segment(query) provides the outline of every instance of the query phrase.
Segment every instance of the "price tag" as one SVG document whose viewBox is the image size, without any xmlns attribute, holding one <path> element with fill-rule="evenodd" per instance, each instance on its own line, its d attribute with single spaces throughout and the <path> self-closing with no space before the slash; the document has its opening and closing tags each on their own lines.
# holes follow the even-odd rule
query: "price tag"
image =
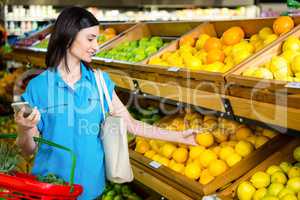
<svg viewBox="0 0 300 200">
<path fill-rule="evenodd" d="M 290 88 L 295 88 L 300 89 L 300 82 L 290 82 L 286 84 L 285 87 Z"/>
<path fill-rule="evenodd" d="M 112 62 L 112 59 L 104 58 L 103 59 L 104 61 L 109 63 Z"/>
<path fill-rule="evenodd" d="M 155 161 L 151 161 L 149 164 L 150 166 L 156 169 L 158 169 L 161 165 L 161 164 Z"/>
<path fill-rule="evenodd" d="M 177 72 L 181 69 L 177 67 L 171 67 L 166 70 L 168 71 L 173 72 Z"/>
</svg>

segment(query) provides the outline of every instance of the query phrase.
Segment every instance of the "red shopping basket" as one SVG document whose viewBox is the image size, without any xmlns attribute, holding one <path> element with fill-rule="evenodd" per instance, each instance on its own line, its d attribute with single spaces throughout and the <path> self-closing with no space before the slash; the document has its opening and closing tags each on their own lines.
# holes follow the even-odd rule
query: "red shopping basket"
<svg viewBox="0 0 300 200">
<path fill-rule="evenodd" d="M 59 185 L 40 182 L 37 180 L 35 176 L 21 173 L 15 173 L 11 175 L 0 173 L 0 200 L 74 200 L 82 193 L 83 189 L 80 185 L 73 184 L 74 178 L 74 173 L 76 165 L 76 158 L 74 154 L 70 149 L 65 147 L 46 140 L 41 138 L 33 137 L 36 142 L 45 144 L 68 151 L 72 157 L 72 164 L 70 180 L 68 185 Z M 18 136 L 15 134 L 0 134 L 0 139 L 14 139 Z"/>
</svg>

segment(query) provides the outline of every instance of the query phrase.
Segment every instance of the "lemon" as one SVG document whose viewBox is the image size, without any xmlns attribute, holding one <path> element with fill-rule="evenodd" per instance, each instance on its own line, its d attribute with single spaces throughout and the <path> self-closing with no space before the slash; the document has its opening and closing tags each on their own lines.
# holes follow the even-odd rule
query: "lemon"
<svg viewBox="0 0 300 200">
<path fill-rule="evenodd" d="M 211 175 L 208 169 L 204 169 L 201 173 L 201 175 L 199 181 L 201 184 L 205 185 L 212 181 L 214 178 L 215 177 Z"/>
<path fill-rule="evenodd" d="M 250 154 L 253 150 L 253 145 L 251 143 L 244 140 L 240 141 L 236 144 L 235 149 L 236 152 L 243 157 L 245 157 Z"/>
<path fill-rule="evenodd" d="M 216 160 L 212 162 L 211 161 L 208 167 L 208 169 L 211 175 L 216 177 L 217 176 L 218 176 L 225 172 L 228 168 L 227 163 L 222 160 Z"/>
<path fill-rule="evenodd" d="M 199 157 L 201 154 L 205 149 L 203 146 L 191 146 L 190 149 L 189 153 L 189 157 L 193 160 Z"/>
<path fill-rule="evenodd" d="M 187 177 L 191 179 L 195 180 L 199 178 L 201 174 L 201 168 L 195 163 L 189 163 L 191 164 L 187 164 L 186 168 L 185 166 L 185 170 L 184 172 Z"/>
<path fill-rule="evenodd" d="M 208 150 L 203 151 L 202 155 L 199 158 L 201 165 L 201 166 L 206 167 L 208 167 L 210 163 L 211 162 L 217 159 L 217 158 L 216 154 L 212 151 L 208 149 Z"/>
<path fill-rule="evenodd" d="M 265 27 L 261 29 L 258 34 L 261 39 L 265 40 L 269 35 L 273 34 L 273 30 L 272 29 L 268 27 Z"/>
<path fill-rule="evenodd" d="M 270 183 L 270 175 L 264 172 L 260 171 L 258 172 L 257 172 L 251 177 L 250 181 L 254 187 L 258 188 L 256 189 L 263 188 L 267 187 Z"/>
<path fill-rule="evenodd" d="M 179 163 L 183 163 L 187 160 L 188 156 L 188 152 L 186 148 L 185 148 L 179 147 L 181 148 L 177 148 L 174 152 L 172 156 L 175 161 Z"/>
<path fill-rule="evenodd" d="M 203 48 L 205 43 L 207 40 L 208 38 L 209 40 L 210 36 L 206 34 L 201 34 L 201 36 L 200 34 L 196 43 L 196 49 L 200 50 L 201 49 Z"/>
<path fill-rule="evenodd" d="M 144 155 L 146 157 L 150 159 L 154 158 L 152 157 L 157 153 L 155 151 L 151 150 L 147 151 L 146 151 Z"/>
<path fill-rule="evenodd" d="M 166 144 L 161 147 L 161 154 L 169 159 L 173 156 L 172 155 L 176 149 L 176 146 L 172 144 L 168 143 Z"/>
<path fill-rule="evenodd" d="M 254 195 L 254 194 L 256 190 L 254 186 L 248 181 L 245 181 L 240 184 L 239 185 L 237 189 L 237 193 L 238 199 L 243 200 L 251 200 Z"/>
<path fill-rule="evenodd" d="M 237 140 L 243 140 L 247 138 L 248 137 L 252 136 L 253 134 L 251 129 L 244 127 L 246 128 L 239 128 L 236 133 L 236 136 Z"/>
<path fill-rule="evenodd" d="M 234 153 L 235 153 L 234 149 L 233 148 L 229 146 L 224 146 L 226 147 L 222 147 L 220 151 L 220 154 L 219 155 L 222 160 L 226 160 L 228 157 L 229 156 L 233 154 Z"/>
<path fill-rule="evenodd" d="M 263 145 L 264 144 L 270 140 L 266 137 L 264 136 L 257 136 L 256 139 L 255 143 L 255 147 L 256 149 Z"/>
<path fill-rule="evenodd" d="M 205 147 L 211 147 L 209 146 L 213 145 L 214 141 L 214 138 L 212 134 L 208 132 L 203 132 L 205 133 L 201 133 L 197 134 L 196 138 L 196 142 L 200 145 L 204 146 Z"/>
<path fill-rule="evenodd" d="M 231 167 L 235 165 L 235 164 L 239 162 L 242 158 L 239 154 L 235 153 L 231 154 L 231 155 L 227 157 L 226 162 L 230 168 Z"/>
</svg>

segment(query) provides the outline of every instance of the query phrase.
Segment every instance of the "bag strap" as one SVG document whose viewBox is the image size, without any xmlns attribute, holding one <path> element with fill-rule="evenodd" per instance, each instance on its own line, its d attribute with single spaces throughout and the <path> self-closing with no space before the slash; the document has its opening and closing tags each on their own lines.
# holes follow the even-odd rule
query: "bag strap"
<svg viewBox="0 0 300 200">
<path fill-rule="evenodd" d="M 95 78 L 96 82 L 99 95 L 100 99 L 101 108 L 102 110 L 103 118 L 104 120 L 106 116 L 105 115 L 104 105 L 103 96 L 102 89 L 99 77 L 99 73 L 97 69 L 94 73 L 95 74 Z"/>
<path fill-rule="evenodd" d="M 113 110 L 112 101 L 110 96 L 108 90 L 107 86 L 103 77 L 103 74 L 99 68 L 98 70 L 99 75 L 101 83 L 101 84 L 103 87 L 105 97 L 108 104 L 110 114 L 111 112 L 112 114 Z"/>
<path fill-rule="evenodd" d="M 105 113 L 104 105 L 103 94 L 103 89 L 104 91 L 105 98 L 108 104 L 109 108 L 109 113 L 112 113 L 112 102 L 108 93 L 108 90 L 105 83 L 101 70 L 97 69 L 94 73 L 95 74 L 95 78 L 99 94 L 100 97 L 100 101 L 101 107 L 103 111 L 103 116 L 104 120 L 106 118 Z"/>
</svg>

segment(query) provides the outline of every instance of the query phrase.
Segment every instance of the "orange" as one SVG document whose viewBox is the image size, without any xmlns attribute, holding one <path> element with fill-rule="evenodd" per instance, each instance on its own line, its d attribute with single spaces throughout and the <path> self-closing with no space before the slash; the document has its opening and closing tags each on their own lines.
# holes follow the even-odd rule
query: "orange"
<svg viewBox="0 0 300 200">
<path fill-rule="evenodd" d="M 188 156 L 188 152 L 186 148 L 185 148 L 179 147 L 181 148 L 177 148 L 174 152 L 172 156 L 175 161 L 179 163 L 183 163 L 187 160 Z"/>
<path fill-rule="evenodd" d="M 294 26 L 294 22 L 292 18 L 288 16 L 282 16 L 278 17 L 274 22 L 273 25 L 273 29 L 275 33 L 279 35 L 290 31 Z"/>
<path fill-rule="evenodd" d="M 107 28 L 104 30 L 105 35 L 106 34 L 111 35 L 116 35 L 117 33 L 115 29 L 113 28 L 109 28 L 111 27 Z"/>
<path fill-rule="evenodd" d="M 207 39 L 204 45 L 204 48 L 207 52 L 211 50 L 212 49 L 221 49 L 222 47 L 222 45 L 220 39 L 219 39 L 215 37 L 210 37 L 212 38 Z"/>
<path fill-rule="evenodd" d="M 205 133 L 201 133 L 197 134 L 196 138 L 196 142 L 200 145 L 204 146 L 205 147 L 211 147 L 209 146 L 213 145 L 214 141 L 214 138 L 212 134 L 208 132 L 203 132 Z"/>
<path fill-rule="evenodd" d="M 179 44 L 180 46 L 184 45 L 193 46 L 195 45 L 195 40 L 192 36 L 188 35 L 187 35 L 185 36 L 184 36 L 180 39 Z"/>
<path fill-rule="evenodd" d="M 216 177 L 217 176 L 218 176 L 224 172 L 228 169 L 228 167 L 225 161 L 221 160 L 216 160 L 212 162 L 211 162 L 208 167 L 208 169 L 211 175 Z"/>
<path fill-rule="evenodd" d="M 201 168 L 195 163 L 191 163 L 187 165 L 185 169 L 185 174 L 187 177 L 195 180 L 199 178 L 201 174 Z"/>
<path fill-rule="evenodd" d="M 216 61 L 223 62 L 225 58 L 224 52 L 218 49 L 210 49 L 212 50 L 208 51 L 206 63 L 209 64 L 216 62 Z"/>
<path fill-rule="evenodd" d="M 232 27 L 225 31 L 222 36 L 222 42 L 226 45 L 233 45 L 238 43 L 243 39 L 245 35 L 244 32 L 242 28 L 237 26 L 233 26 L 235 27 Z"/>
<path fill-rule="evenodd" d="M 138 142 L 137 143 L 135 150 L 136 151 L 143 154 L 149 150 L 150 150 L 150 145 L 145 141 L 141 140 Z"/>
<path fill-rule="evenodd" d="M 236 132 L 236 139 L 239 140 L 244 140 L 248 137 L 249 137 L 253 135 L 252 130 L 246 127 L 241 127 L 243 128 L 239 128 Z"/>
</svg>

